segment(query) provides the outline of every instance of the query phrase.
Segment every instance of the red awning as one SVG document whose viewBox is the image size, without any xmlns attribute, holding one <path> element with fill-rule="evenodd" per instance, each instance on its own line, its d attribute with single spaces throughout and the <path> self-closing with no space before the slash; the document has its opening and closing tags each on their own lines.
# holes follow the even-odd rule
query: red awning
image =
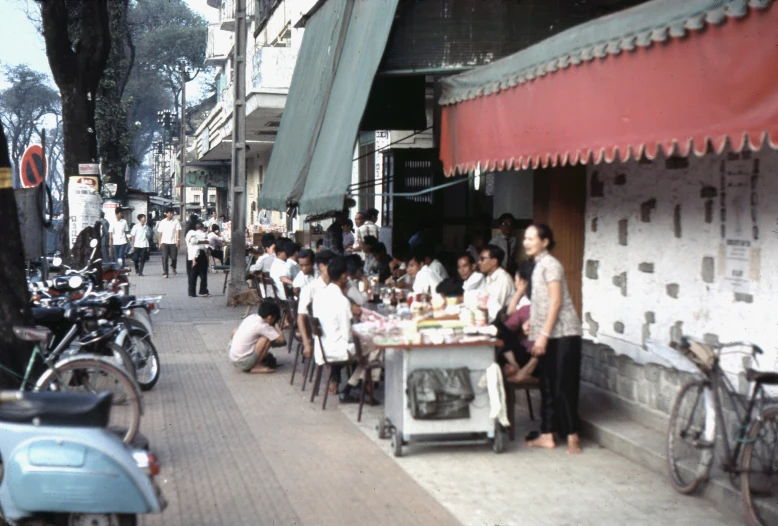
<svg viewBox="0 0 778 526">
<path fill-rule="evenodd" d="M 658 0 L 573 29 L 512 56 L 444 81 L 440 155 L 447 175 L 470 172 L 478 166 L 485 171 L 502 170 L 575 163 L 624 161 L 644 155 L 652 160 L 661 148 L 665 155 L 704 155 L 711 148 L 720 153 L 728 144 L 733 150 L 760 149 L 765 142 L 778 149 L 778 4 L 771 0 L 736 1 L 696 0 L 698 11 L 679 18 L 668 1 Z M 695 0 L 671 1 L 688 7 Z M 657 20 L 669 15 L 666 23 Z M 593 45 L 585 46 L 588 37 Z"/>
</svg>

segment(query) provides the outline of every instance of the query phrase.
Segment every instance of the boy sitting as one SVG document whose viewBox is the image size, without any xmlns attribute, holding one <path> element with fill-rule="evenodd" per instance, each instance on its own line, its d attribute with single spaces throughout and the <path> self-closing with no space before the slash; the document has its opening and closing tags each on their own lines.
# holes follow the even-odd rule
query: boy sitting
<svg viewBox="0 0 778 526">
<path fill-rule="evenodd" d="M 229 359 L 234 366 L 244 372 L 253 373 L 270 373 L 275 372 L 272 368 L 262 365 L 262 361 L 266 357 L 271 346 L 282 346 L 287 344 L 282 331 L 278 324 L 280 317 L 280 308 L 273 300 L 265 300 L 260 303 L 257 314 L 246 317 L 239 326 L 233 332 L 229 347 Z"/>
</svg>

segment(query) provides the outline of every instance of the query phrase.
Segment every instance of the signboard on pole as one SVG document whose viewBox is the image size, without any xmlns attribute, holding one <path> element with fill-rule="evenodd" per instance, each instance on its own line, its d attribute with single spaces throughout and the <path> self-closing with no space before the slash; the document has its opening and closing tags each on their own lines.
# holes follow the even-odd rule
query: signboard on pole
<svg viewBox="0 0 778 526">
<path fill-rule="evenodd" d="M 89 163 L 85 164 L 78 164 L 79 175 L 99 175 L 99 164 L 93 163 Z"/>
<path fill-rule="evenodd" d="M 186 167 L 186 186 L 191 187 L 204 187 L 227 188 L 230 174 L 230 167 L 218 166 L 211 167 Z"/>
<path fill-rule="evenodd" d="M 22 157 L 20 165 L 20 180 L 22 187 L 27 188 L 35 187 L 41 184 L 45 180 L 47 171 L 47 163 L 41 144 L 33 144 L 26 149 Z"/>
<path fill-rule="evenodd" d="M 75 242 L 79 233 L 85 228 L 89 226 L 93 226 L 100 218 L 102 199 L 96 191 L 97 185 L 96 178 L 76 176 L 69 177 L 68 191 L 69 211 L 69 240 L 71 249 Z"/>
</svg>

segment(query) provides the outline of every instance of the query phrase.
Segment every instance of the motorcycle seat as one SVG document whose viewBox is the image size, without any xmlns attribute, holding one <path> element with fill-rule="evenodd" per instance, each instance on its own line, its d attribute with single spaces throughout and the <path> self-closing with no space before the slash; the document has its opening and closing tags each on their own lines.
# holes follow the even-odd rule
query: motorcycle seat
<svg viewBox="0 0 778 526">
<path fill-rule="evenodd" d="M 0 404 L 0 422 L 49 426 L 78 427 L 107 427 L 109 419 L 113 395 L 109 392 L 96 394 L 69 393 L 65 392 L 25 392 L 20 400 Z"/>
<path fill-rule="evenodd" d="M 122 307 L 125 307 L 136 300 L 137 299 L 135 295 L 129 295 L 121 297 Z"/>
<path fill-rule="evenodd" d="M 65 319 L 65 308 L 53 307 L 49 308 L 33 307 L 32 312 L 34 318 L 37 323 L 42 324 L 59 322 Z"/>
</svg>

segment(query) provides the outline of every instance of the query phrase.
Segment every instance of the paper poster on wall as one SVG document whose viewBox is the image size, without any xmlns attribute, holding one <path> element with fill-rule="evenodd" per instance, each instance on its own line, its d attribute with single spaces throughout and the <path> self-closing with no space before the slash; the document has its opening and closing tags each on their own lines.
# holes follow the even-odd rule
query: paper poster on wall
<svg viewBox="0 0 778 526">
<path fill-rule="evenodd" d="M 120 206 L 120 202 L 113 200 L 105 200 L 103 203 L 102 210 L 105 214 L 105 219 L 112 224 L 116 222 L 116 211 Z"/>
<path fill-rule="evenodd" d="M 88 226 L 93 226 L 100 218 L 100 214 L 102 206 L 102 199 L 96 191 L 96 185 L 87 180 L 79 181 L 84 177 L 78 176 L 71 176 L 68 185 L 69 219 L 70 223 L 69 228 L 70 246 L 73 246 L 79 233 Z"/>
<path fill-rule="evenodd" d="M 755 294 L 759 277 L 758 273 L 760 256 L 759 241 L 757 195 L 758 169 L 759 164 L 754 160 L 730 159 L 722 163 L 722 232 L 723 279 L 722 286 L 729 291 L 746 294 Z"/>
<path fill-rule="evenodd" d="M 125 218 L 129 224 L 133 224 L 137 222 L 137 218 L 139 214 L 142 214 L 148 216 L 147 203 L 146 199 L 142 199 L 128 198 L 128 207 L 133 209 L 126 214 L 125 213 Z"/>
</svg>

